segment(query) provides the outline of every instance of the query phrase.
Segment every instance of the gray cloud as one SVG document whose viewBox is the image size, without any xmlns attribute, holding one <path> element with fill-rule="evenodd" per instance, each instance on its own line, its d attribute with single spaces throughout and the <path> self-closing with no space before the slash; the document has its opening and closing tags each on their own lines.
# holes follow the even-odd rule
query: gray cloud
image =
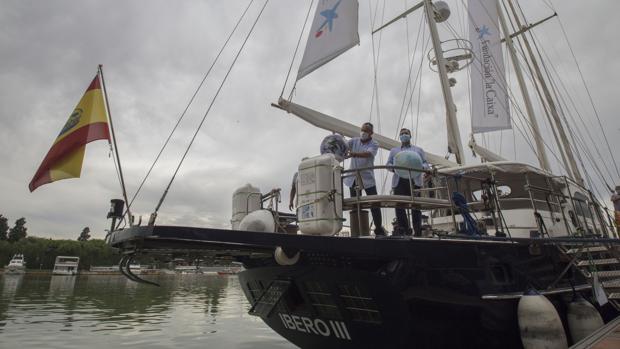
<svg viewBox="0 0 620 349">
<path fill-rule="evenodd" d="M 128 188 L 131 195 L 248 1 L 135 1 L 129 2 L 4 0 L 0 17 L 0 160 L 3 165 L 0 183 L 0 213 L 14 220 L 25 215 L 31 235 L 75 238 L 86 225 L 100 238 L 109 223 L 105 220 L 109 199 L 121 194 L 106 142 L 89 144 L 81 179 L 63 180 L 29 193 L 26 185 L 101 62 L 103 66 Z M 274 0 L 270 4 L 217 100 L 161 210 L 158 222 L 164 224 L 226 226 L 230 217 L 231 195 L 235 188 L 249 182 L 265 191 L 280 186 L 286 199 L 292 175 L 301 157 L 318 153 L 319 141 L 328 133 L 269 106 L 279 95 L 309 2 Z M 559 2 L 555 4 L 569 35 L 614 149 L 620 148 L 615 84 L 620 77 L 612 62 L 620 53 L 615 16 L 619 6 L 615 0 L 598 1 L 594 9 L 579 2 Z M 298 82 L 294 99 L 300 103 L 357 124 L 372 118 L 377 123 L 376 111 L 370 112 L 373 77 L 368 1 L 360 2 L 360 45 Z M 146 219 L 153 209 L 250 24 L 246 19 L 213 72 L 135 204 L 134 211 Z M 394 136 L 408 68 L 404 21 L 383 31 L 378 76 L 382 133 Z M 422 101 L 419 120 L 419 144 L 429 151 L 443 155 L 446 151 L 445 116 L 437 78 L 424 63 Z M 577 92 L 576 102 L 590 126 L 595 123 L 574 64 L 556 21 L 550 21 L 535 32 L 571 92 Z M 497 150 L 501 142 L 503 155 L 532 163 L 535 159 L 518 133 L 513 150 L 513 132 L 489 135 L 489 143 Z M 467 74 L 460 73 L 454 90 L 463 140 L 469 136 Z M 524 10 L 532 22 L 552 12 L 542 2 L 523 2 Z M 403 2 L 386 2 L 385 20 L 402 11 Z M 463 2 L 451 0 L 454 18 L 449 21 L 460 32 L 463 27 L 457 17 Z M 412 46 L 419 24 L 419 13 L 408 18 Z M 256 15 L 260 1 L 249 12 L 249 19 Z M 600 131 L 592 125 L 590 131 L 600 139 Z M 410 116 L 405 125 L 416 125 Z M 299 56 L 292 71 L 294 76 Z"/>
</svg>

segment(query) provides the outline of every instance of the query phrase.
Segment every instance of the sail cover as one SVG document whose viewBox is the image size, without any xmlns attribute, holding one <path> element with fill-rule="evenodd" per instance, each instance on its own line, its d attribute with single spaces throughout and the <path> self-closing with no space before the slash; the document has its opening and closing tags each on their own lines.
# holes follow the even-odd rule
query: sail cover
<svg viewBox="0 0 620 349">
<path fill-rule="evenodd" d="M 487 132 L 511 128 L 507 89 L 506 88 L 505 69 L 503 60 L 500 34 L 499 30 L 497 0 L 468 0 L 468 7 L 470 24 L 469 29 L 469 37 L 472 44 L 475 57 L 471 70 L 472 133 Z"/>
<path fill-rule="evenodd" d="M 297 80 L 300 79 L 359 43 L 358 26 L 358 0 L 320 0 L 318 4 L 317 8 L 301 64 L 297 76 Z"/>
</svg>

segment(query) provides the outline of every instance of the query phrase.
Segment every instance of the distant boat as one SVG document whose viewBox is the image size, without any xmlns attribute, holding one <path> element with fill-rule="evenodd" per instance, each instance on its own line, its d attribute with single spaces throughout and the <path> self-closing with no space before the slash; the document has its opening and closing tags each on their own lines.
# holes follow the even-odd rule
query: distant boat
<svg viewBox="0 0 620 349">
<path fill-rule="evenodd" d="M 174 271 L 179 274 L 201 274 L 202 272 L 199 268 L 198 266 L 175 266 Z"/>
<path fill-rule="evenodd" d="M 17 254 L 13 256 L 13 257 L 9 262 L 5 269 L 5 274 L 24 274 L 25 272 L 25 264 L 26 264 L 24 259 L 23 254 Z"/>
<path fill-rule="evenodd" d="M 52 274 L 55 275 L 75 275 L 78 273 L 79 257 L 71 256 L 57 256 L 55 262 L 54 268 Z"/>
</svg>

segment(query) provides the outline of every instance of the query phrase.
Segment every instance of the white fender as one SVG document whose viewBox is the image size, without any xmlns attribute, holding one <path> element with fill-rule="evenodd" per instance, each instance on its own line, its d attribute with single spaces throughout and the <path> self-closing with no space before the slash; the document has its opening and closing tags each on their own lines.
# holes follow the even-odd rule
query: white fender
<svg viewBox="0 0 620 349">
<path fill-rule="evenodd" d="M 238 228 L 240 230 L 246 231 L 265 232 L 276 232 L 276 227 L 273 215 L 270 210 L 257 210 L 246 215 L 241 221 Z"/>
<path fill-rule="evenodd" d="M 578 295 L 572 302 L 568 304 L 567 311 L 567 316 L 568 324 L 571 336 L 575 343 L 586 337 L 604 325 L 603 320 L 596 308 L 589 302 L 582 297 Z"/>
<path fill-rule="evenodd" d="M 298 252 L 292 257 L 288 257 L 284 251 L 279 245 L 275 250 L 274 253 L 274 257 L 277 263 L 282 266 L 288 266 L 296 264 L 299 260 L 300 256 L 300 253 Z"/>
<path fill-rule="evenodd" d="M 537 349 L 541 348 L 552 349 L 564 349 L 568 348 L 568 344 L 565 332 L 560 318 L 553 304 L 545 297 L 534 291 L 527 291 L 521 298 L 518 304 L 518 320 L 522 342 L 524 349 Z"/>
</svg>

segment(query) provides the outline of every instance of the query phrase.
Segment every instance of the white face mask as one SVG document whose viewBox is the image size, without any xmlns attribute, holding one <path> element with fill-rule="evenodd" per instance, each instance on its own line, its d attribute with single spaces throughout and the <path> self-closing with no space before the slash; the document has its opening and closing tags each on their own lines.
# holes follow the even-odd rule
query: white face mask
<svg viewBox="0 0 620 349">
<path fill-rule="evenodd" d="M 360 134 L 360 136 L 361 140 L 365 141 L 369 139 L 370 137 L 370 135 L 366 132 L 362 131 Z"/>
</svg>

